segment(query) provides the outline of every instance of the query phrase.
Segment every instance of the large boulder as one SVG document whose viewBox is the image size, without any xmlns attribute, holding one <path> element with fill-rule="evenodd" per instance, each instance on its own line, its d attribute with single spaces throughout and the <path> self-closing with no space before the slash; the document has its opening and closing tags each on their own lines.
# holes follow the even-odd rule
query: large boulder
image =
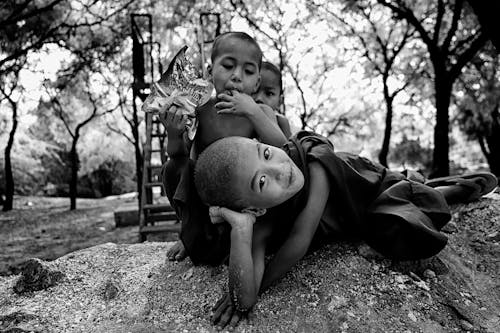
<svg viewBox="0 0 500 333">
<path fill-rule="evenodd" d="M 244 332 L 500 332 L 500 195 L 493 194 L 477 202 L 453 208 L 453 220 L 444 228 L 449 237 L 449 245 L 436 257 L 416 262 L 394 262 L 378 257 L 361 244 L 333 244 L 310 254 L 278 283 L 262 296 L 254 310 L 255 318 L 252 326 L 243 321 L 236 330 Z M 165 255 L 172 243 L 147 243 L 128 245 L 118 245 L 109 243 L 71 253 L 52 262 L 36 260 L 28 261 L 19 276 L 0 277 L 0 332 L 192 332 L 215 331 L 209 320 L 210 308 L 222 294 L 226 283 L 226 267 L 194 267 L 189 260 L 179 263 L 168 262 Z"/>
</svg>

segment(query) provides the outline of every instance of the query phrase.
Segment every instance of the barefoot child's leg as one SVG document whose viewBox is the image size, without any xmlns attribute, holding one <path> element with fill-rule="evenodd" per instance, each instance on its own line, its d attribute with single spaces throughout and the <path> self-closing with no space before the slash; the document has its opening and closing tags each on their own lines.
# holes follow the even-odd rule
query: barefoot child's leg
<svg viewBox="0 0 500 333">
<path fill-rule="evenodd" d="M 490 173 L 483 172 L 479 173 L 475 173 L 463 175 L 451 176 L 428 180 L 425 184 L 434 188 L 442 193 L 445 197 L 448 203 L 448 204 L 465 203 L 473 201 L 478 199 L 482 196 L 489 193 L 495 189 L 498 183 L 496 176 Z"/>
<path fill-rule="evenodd" d="M 181 240 L 178 240 L 167 252 L 167 258 L 171 261 L 181 261 L 185 259 L 187 255 L 186 254 L 185 248 Z"/>
</svg>

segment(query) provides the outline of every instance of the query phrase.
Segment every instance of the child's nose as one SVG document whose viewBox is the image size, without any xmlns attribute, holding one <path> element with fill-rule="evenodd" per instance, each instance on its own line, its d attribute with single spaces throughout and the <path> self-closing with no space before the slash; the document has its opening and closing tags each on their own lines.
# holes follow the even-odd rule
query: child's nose
<svg viewBox="0 0 500 333">
<path fill-rule="evenodd" d="M 242 70 L 238 67 L 236 67 L 232 74 L 231 79 L 234 81 L 241 81 Z"/>
<path fill-rule="evenodd" d="M 277 181 L 281 183 L 282 182 L 286 179 L 286 171 L 285 173 L 286 167 L 287 166 L 280 164 L 273 169 L 274 176 L 276 180 Z"/>
<path fill-rule="evenodd" d="M 256 93 L 254 96 L 254 99 L 256 103 L 258 103 L 263 104 L 264 102 L 263 103 L 262 93 L 258 92 L 260 93 Z"/>
</svg>

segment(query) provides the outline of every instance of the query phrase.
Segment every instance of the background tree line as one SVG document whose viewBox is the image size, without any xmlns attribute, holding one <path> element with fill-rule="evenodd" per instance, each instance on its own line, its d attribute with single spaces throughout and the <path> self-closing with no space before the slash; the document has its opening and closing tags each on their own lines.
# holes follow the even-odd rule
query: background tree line
<svg viewBox="0 0 500 333">
<path fill-rule="evenodd" d="M 482 5 L 461 0 L 410 1 L 396 0 L 310 0 L 209 1 L 179 0 L 166 2 L 123 0 L 111 2 L 88 0 L 6 0 L 0 5 L 0 143 L 4 152 L 1 162 L 0 191 L 4 211 L 12 209 L 14 193 L 69 196 L 71 209 L 76 208 L 76 196 L 102 196 L 136 190 L 142 171 L 143 116 L 132 101 L 132 49 L 130 13 L 150 13 L 153 17 L 153 39 L 159 45 L 154 54 L 155 61 L 166 63 L 183 44 L 189 45 L 194 59 L 199 62 L 198 36 L 200 12 L 216 12 L 221 14 L 222 30 L 246 30 L 256 37 L 264 52 L 266 59 L 276 64 L 283 73 L 285 95 L 283 111 L 296 128 L 309 129 L 331 137 L 338 148 L 364 154 L 394 168 L 414 167 L 431 176 L 439 176 L 477 167 L 488 168 L 500 176 L 499 58 L 495 22 L 489 20 Z"/>
</svg>

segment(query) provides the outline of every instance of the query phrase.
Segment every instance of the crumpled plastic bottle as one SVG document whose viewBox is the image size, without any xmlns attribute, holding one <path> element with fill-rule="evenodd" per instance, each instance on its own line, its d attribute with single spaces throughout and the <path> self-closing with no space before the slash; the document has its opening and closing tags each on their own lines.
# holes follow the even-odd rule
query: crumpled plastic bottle
<svg viewBox="0 0 500 333">
<path fill-rule="evenodd" d="M 167 69 L 161 76 L 160 80 L 152 85 L 151 92 L 143 103 L 142 108 L 143 112 L 149 112 L 158 113 L 161 111 L 165 112 L 173 105 L 179 106 L 188 117 L 186 127 L 189 139 L 193 140 L 195 136 L 198 124 L 195 111 L 196 108 L 206 103 L 210 98 L 214 88 L 212 83 L 203 79 L 192 63 L 186 57 L 185 53 L 188 47 L 184 46 L 175 56 L 170 63 Z"/>
</svg>

